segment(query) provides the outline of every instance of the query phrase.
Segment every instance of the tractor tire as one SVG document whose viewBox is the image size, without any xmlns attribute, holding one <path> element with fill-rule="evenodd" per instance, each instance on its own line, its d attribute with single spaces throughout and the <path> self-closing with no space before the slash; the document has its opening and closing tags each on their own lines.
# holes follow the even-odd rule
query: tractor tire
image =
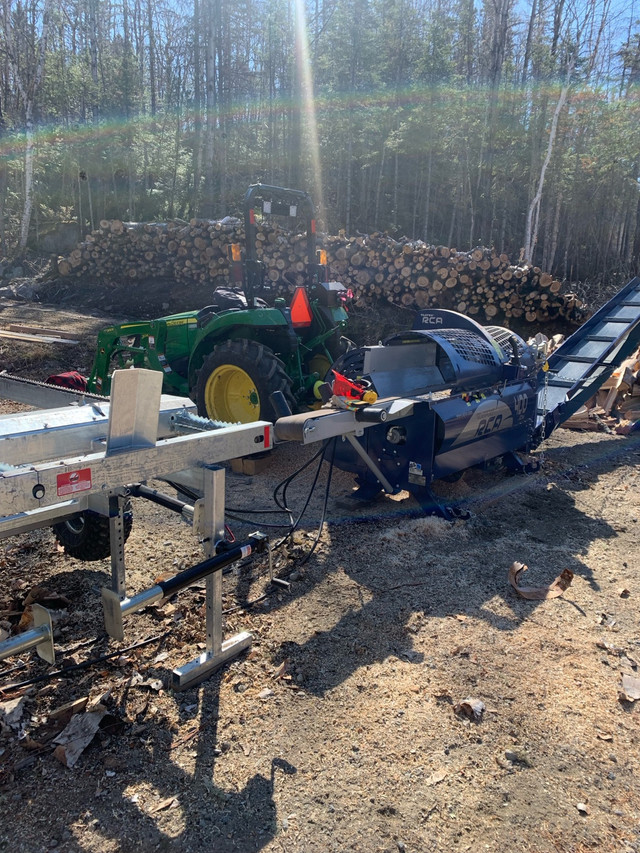
<svg viewBox="0 0 640 853">
<path fill-rule="evenodd" d="M 110 540 L 109 518 L 92 512 L 83 512 L 78 516 L 53 525 L 52 529 L 56 539 L 64 548 L 66 554 L 76 559 L 91 562 L 111 557 Z M 132 527 L 133 519 L 130 501 L 126 501 L 124 508 L 124 542 L 128 539 Z"/>
<path fill-rule="evenodd" d="M 212 353 L 206 358 L 198 375 L 196 387 L 196 401 L 199 415 L 215 420 L 231 423 L 249 423 L 257 420 L 274 421 L 278 418 L 269 395 L 276 391 L 282 391 L 292 412 L 297 409 L 290 379 L 285 372 L 283 364 L 270 349 L 254 341 L 245 339 L 227 341 L 215 347 Z"/>
<path fill-rule="evenodd" d="M 334 369 L 350 380 L 354 380 L 358 377 L 362 375 L 364 368 L 364 356 L 365 352 L 363 348 L 353 348 L 339 356 L 332 366 L 325 377 L 325 381 L 329 382 L 333 381 L 333 371 Z"/>
</svg>

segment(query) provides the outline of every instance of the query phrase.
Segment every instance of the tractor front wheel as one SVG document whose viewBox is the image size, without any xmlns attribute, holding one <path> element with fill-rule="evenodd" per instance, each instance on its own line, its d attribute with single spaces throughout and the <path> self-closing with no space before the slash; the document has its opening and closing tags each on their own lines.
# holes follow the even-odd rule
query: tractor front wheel
<svg viewBox="0 0 640 853">
<path fill-rule="evenodd" d="M 269 396 L 276 391 L 282 391 L 292 411 L 296 409 L 295 400 L 292 392 L 291 381 L 285 372 L 283 364 L 271 350 L 254 341 L 241 339 L 227 341 L 215 347 L 213 351 L 205 360 L 198 376 L 196 391 L 196 401 L 199 414 L 210 419 L 233 423 L 248 423 L 258 420 L 275 421 L 277 416 Z"/>
</svg>

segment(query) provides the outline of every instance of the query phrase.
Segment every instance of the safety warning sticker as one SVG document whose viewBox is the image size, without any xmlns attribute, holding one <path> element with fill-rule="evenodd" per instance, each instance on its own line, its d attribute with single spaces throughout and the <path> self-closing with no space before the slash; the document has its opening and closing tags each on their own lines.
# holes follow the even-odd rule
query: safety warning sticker
<svg viewBox="0 0 640 853">
<path fill-rule="evenodd" d="M 57 496 L 64 496 L 91 489 L 92 484 L 90 467 L 67 473 L 57 475 Z"/>
</svg>

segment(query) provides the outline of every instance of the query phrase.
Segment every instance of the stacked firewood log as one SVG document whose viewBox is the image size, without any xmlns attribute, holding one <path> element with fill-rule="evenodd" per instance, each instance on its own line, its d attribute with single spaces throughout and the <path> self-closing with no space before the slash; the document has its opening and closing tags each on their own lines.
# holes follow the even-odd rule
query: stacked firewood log
<svg viewBox="0 0 640 853">
<path fill-rule="evenodd" d="M 592 398 L 562 425 L 570 429 L 593 431 L 603 431 L 620 434 L 627 434 L 640 430 L 640 348 L 634 354 L 623 362 Z"/>
<path fill-rule="evenodd" d="M 318 244 L 327 250 L 330 279 L 340 281 L 353 292 L 356 306 L 371 306 L 386 302 L 417 309 L 432 306 L 451 308 L 485 322 L 509 324 L 508 320 L 541 324 L 558 319 L 580 322 L 583 314 L 582 303 L 573 293 L 563 293 L 561 283 L 537 267 L 512 263 L 507 255 L 480 246 L 468 252 L 406 239 L 396 240 L 383 233 L 350 237 L 343 235 L 321 237 Z M 181 284 L 222 284 L 229 272 L 228 247 L 233 242 L 244 245 L 244 228 L 239 220 L 229 217 L 219 221 L 193 220 L 188 223 L 124 223 L 118 220 L 105 221 L 66 257 L 56 259 L 51 273 L 58 276 L 79 278 L 98 283 L 117 280 L 146 281 L 155 278 L 170 278 Z M 304 282 L 306 240 L 303 235 L 291 233 L 264 222 L 257 231 L 257 255 L 265 263 L 266 277 L 274 296 L 289 296 L 295 286 Z"/>
</svg>

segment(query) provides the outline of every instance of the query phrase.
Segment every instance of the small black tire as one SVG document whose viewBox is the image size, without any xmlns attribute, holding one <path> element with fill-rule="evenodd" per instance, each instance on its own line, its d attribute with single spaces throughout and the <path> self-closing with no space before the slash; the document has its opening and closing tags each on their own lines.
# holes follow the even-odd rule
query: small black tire
<svg viewBox="0 0 640 853">
<path fill-rule="evenodd" d="M 52 529 L 56 539 L 63 547 L 66 554 L 75 559 L 91 562 L 111 557 L 109 518 L 90 511 L 85 511 L 76 516 L 53 525 Z M 124 509 L 124 542 L 128 539 L 133 523 L 133 516 L 130 502 L 126 501 Z"/>
<path fill-rule="evenodd" d="M 283 363 L 270 349 L 255 341 L 244 339 L 226 341 L 216 346 L 204 362 L 198 374 L 195 397 L 199 415 L 214 420 L 232 423 L 249 423 L 257 420 L 276 421 L 277 415 L 269 396 L 276 391 L 282 391 L 292 412 L 296 411 L 297 407 L 290 378 L 286 374 Z"/>
</svg>

